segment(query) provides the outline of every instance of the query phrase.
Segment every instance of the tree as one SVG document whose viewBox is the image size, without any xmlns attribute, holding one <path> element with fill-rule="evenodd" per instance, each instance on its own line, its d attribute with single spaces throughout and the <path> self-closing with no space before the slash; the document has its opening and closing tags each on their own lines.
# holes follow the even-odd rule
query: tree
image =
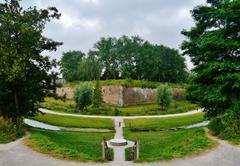
<svg viewBox="0 0 240 166">
<path fill-rule="evenodd" d="M 99 61 L 102 65 L 103 69 L 103 73 L 102 78 L 105 79 L 115 79 L 119 78 L 119 65 L 117 57 L 116 45 L 117 39 L 115 38 L 109 37 L 107 38 L 102 38 L 94 45 L 95 51 L 95 52 L 99 58 Z"/>
<path fill-rule="evenodd" d="M 156 101 L 159 106 L 161 106 L 162 110 L 167 110 L 167 109 L 169 106 L 171 102 L 172 97 L 172 93 L 171 90 L 167 84 L 162 84 L 164 85 L 160 85 L 157 89 L 156 96 Z"/>
<path fill-rule="evenodd" d="M 96 80 L 100 78 L 101 72 L 101 64 L 98 59 L 95 52 L 90 50 L 87 57 L 82 59 L 82 60 L 79 65 L 78 70 L 79 80 L 86 81 Z"/>
<path fill-rule="evenodd" d="M 101 106 L 102 102 L 102 90 L 99 80 L 97 80 L 95 84 L 95 86 L 93 90 L 93 103 L 92 101 L 93 107 L 96 107 L 97 108 Z"/>
<path fill-rule="evenodd" d="M 82 85 L 76 89 L 74 96 L 75 106 L 76 104 L 76 109 L 79 110 L 84 111 L 87 107 L 87 106 L 91 105 L 92 101 L 92 87 L 88 84 L 84 84 Z"/>
<path fill-rule="evenodd" d="M 78 73 L 78 69 L 79 65 L 82 60 L 82 58 L 86 55 L 80 51 L 69 51 L 64 53 L 63 52 L 63 57 L 61 59 L 61 68 L 63 76 L 64 79 L 68 81 L 75 81 L 80 79 Z"/>
<path fill-rule="evenodd" d="M 21 122 L 21 117 L 32 115 L 38 111 L 38 103 L 41 102 L 53 87 L 51 83 L 52 83 L 51 69 L 56 65 L 56 61 L 50 61 L 49 57 L 41 55 L 43 51 L 53 51 L 57 49 L 55 48 L 63 43 L 56 42 L 42 35 L 46 23 L 51 21 L 53 19 L 58 19 L 60 15 L 55 7 L 50 7 L 47 9 L 41 9 L 39 10 L 35 7 L 31 7 L 27 9 L 23 9 L 20 5 L 18 0 L 5 0 L 5 3 L 0 3 L 0 114 L 6 118 L 12 118 L 15 124 L 19 126 Z"/>
<path fill-rule="evenodd" d="M 192 10 L 192 15 L 195 21 L 196 25 L 188 31 L 184 30 L 182 32 L 188 39 L 182 43 L 182 48 L 184 51 L 184 55 L 189 55 L 194 63 L 195 67 L 192 71 L 196 74 L 193 79 L 193 90 L 192 94 L 197 97 L 207 113 L 208 117 L 214 117 L 221 114 L 226 114 L 229 110 L 240 113 L 240 59 L 240 9 L 240 0 L 208 0 L 206 5 L 198 6 Z"/>
</svg>

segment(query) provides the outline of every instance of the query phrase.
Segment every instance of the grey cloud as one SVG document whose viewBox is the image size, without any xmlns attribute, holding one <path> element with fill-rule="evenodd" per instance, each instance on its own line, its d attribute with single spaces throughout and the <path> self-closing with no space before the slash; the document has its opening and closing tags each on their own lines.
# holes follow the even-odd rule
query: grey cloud
<svg viewBox="0 0 240 166">
<path fill-rule="evenodd" d="M 50 0 L 36 0 L 32 1 L 28 0 L 23 0 L 22 2 L 24 6 L 35 5 L 40 8 L 45 8 L 49 6 L 56 6 L 62 14 L 61 20 L 51 22 L 46 26 L 45 35 L 56 40 L 64 42 L 64 45 L 59 48 L 57 52 L 48 54 L 55 58 L 59 59 L 63 51 L 74 50 L 82 50 L 86 53 L 101 36 L 120 36 L 124 34 L 129 35 L 138 35 L 145 39 L 157 44 L 161 44 L 178 49 L 184 37 L 180 33 L 182 29 L 188 29 L 194 24 L 189 11 L 195 6 L 205 3 L 205 0 Z M 187 64 L 190 69 L 192 66 L 188 59 Z"/>
</svg>

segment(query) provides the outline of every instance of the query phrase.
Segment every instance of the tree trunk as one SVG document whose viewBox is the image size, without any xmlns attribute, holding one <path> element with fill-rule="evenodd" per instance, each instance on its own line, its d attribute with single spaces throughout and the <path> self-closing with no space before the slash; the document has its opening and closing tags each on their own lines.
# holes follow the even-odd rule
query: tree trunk
<svg viewBox="0 0 240 166">
<path fill-rule="evenodd" d="M 14 118 L 13 116 L 13 121 L 16 125 L 17 129 L 21 126 L 20 125 L 21 122 L 19 118 L 19 112 L 20 114 L 19 105 L 19 100 L 17 92 L 15 90 L 14 95 L 14 100 L 16 109 L 16 113 Z"/>
</svg>

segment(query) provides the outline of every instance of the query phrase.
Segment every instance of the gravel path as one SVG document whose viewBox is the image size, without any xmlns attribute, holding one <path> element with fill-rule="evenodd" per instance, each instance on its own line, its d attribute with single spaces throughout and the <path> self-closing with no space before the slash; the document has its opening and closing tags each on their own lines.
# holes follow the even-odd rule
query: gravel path
<svg viewBox="0 0 240 166">
<path fill-rule="evenodd" d="M 40 108 L 39 110 L 44 113 L 52 114 L 57 115 L 72 116 L 76 117 L 91 118 L 106 118 L 113 119 L 117 118 L 128 119 L 147 118 L 159 118 L 172 117 L 176 117 L 181 116 L 190 115 L 198 113 L 203 112 L 203 109 L 199 109 L 183 113 L 174 114 L 158 115 L 154 115 L 138 116 L 109 116 L 87 115 L 76 114 L 66 113 L 57 112 L 46 109 Z"/>
<path fill-rule="evenodd" d="M 20 140 L 4 145 L 0 145 L 0 166 L 18 166 L 16 165 L 23 166 L 236 166 L 240 165 L 240 146 L 234 146 L 229 144 L 224 141 L 219 141 L 220 145 L 216 148 L 199 156 L 193 157 L 191 158 L 179 159 L 168 162 L 144 163 L 146 164 L 136 164 L 129 162 L 125 162 L 120 164 L 112 162 L 108 163 L 80 163 L 55 159 L 46 155 L 38 153 L 33 151 L 27 147 L 21 144 L 21 140 Z"/>
</svg>

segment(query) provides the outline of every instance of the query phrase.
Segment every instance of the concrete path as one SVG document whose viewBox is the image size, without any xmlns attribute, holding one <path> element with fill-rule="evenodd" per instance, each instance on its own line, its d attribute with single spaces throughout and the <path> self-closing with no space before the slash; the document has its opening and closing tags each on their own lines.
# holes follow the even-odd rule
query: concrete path
<svg viewBox="0 0 240 166">
<path fill-rule="evenodd" d="M 112 146 L 110 143 L 110 141 L 107 141 L 108 146 L 112 148 L 113 148 L 114 154 L 114 159 L 113 163 L 117 165 L 120 165 L 125 162 L 125 149 L 129 147 L 133 147 L 134 146 L 134 142 L 128 141 L 127 140 L 127 145 L 125 146 Z M 115 134 L 114 139 L 122 139 L 124 138 L 123 135 L 124 120 L 123 119 L 118 117 L 114 119 L 115 129 L 116 133 Z"/>
<path fill-rule="evenodd" d="M 224 141 L 219 141 L 220 145 L 216 148 L 210 151 L 198 156 L 189 158 L 175 160 L 167 162 L 163 162 L 147 163 L 137 164 L 130 162 L 125 162 L 120 164 L 115 162 L 105 163 L 81 163 L 77 162 L 67 161 L 56 159 L 40 153 L 33 151 L 26 146 L 22 145 L 21 140 L 20 140 L 4 145 L 0 145 L 0 166 L 240 166 L 240 147 L 231 145 Z"/>
<path fill-rule="evenodd" d="M 198 113 L 203 112 L 203 109 L 199 109 L 183 113 L 174 114 L 158 115 L 154 115 L 138 116 L 109 116 L 87 115 L 76 114 L 66 113 L 57 112 L 46 109 L 40 108 L 39 110 L 44 113 L 52 114 L 56 115 L 71 116 L 77 117 L 90 118 L 106 118 L 113 119 L 117 118 L 128 119 L 147 118 L 157 118 L 174 117 L 190 115 Z"/>
</svg>

